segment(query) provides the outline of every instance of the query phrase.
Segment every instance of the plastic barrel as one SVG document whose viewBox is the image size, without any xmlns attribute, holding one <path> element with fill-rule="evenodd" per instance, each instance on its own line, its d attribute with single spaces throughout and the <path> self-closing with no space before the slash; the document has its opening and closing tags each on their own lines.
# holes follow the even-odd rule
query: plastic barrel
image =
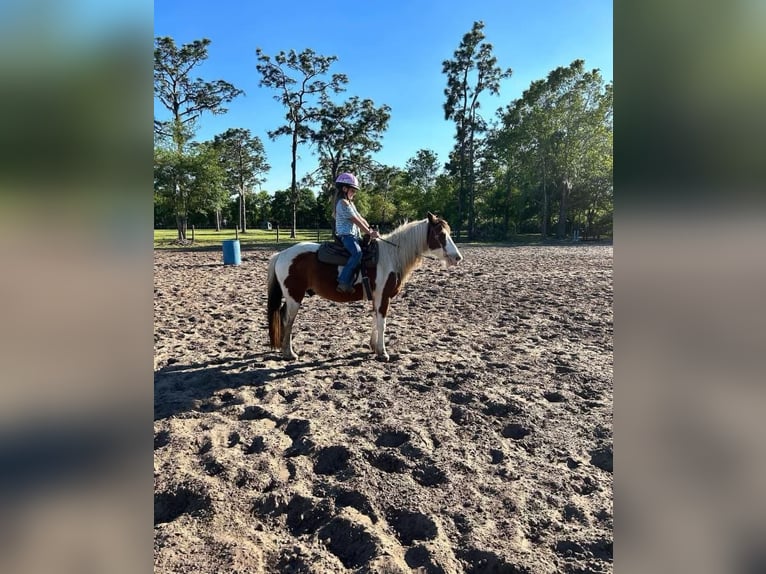
<svg viewBox="0 0 766 574">
<path fill-rule="evenodd" d="M 240 244 L 239 240 L 223 240 L 223 261 L 224 265 L 240 265 L 241 261 Z"/>
</svg>

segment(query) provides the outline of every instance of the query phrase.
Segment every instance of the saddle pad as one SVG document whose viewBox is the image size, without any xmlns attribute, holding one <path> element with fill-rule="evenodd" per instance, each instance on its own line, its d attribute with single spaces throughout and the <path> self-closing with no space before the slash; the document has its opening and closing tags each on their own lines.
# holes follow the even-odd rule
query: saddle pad
<svg viewBox="0 0 766 574">
<path fill-rule="evenodd" d="M 320 262 L 335 265 L 341 266 L 345 265 L 349 257 L 349 253 L 345 248 L 340 241 L 321 243 L 317 255 Z M 362 263 L 367 267 L 376 267 L 378 260 L 378 245 L 377 241 L 372 241 L 366 244 L 362 242 Z"/>
</svg>

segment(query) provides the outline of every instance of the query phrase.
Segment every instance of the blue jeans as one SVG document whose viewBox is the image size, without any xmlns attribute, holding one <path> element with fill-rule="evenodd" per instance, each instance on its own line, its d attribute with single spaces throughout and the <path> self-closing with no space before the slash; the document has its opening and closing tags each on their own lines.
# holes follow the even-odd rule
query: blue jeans
<svg viewBox="0 0 766 574">
<path fill-rule="evenodd" d="M 361 247 L 357 239 L 352 235 L 341 235 L 340 238 L 347 251 L 351 254 L 346 264 L 341 272 L 339 279 L 339 284 L 351 284 L 352 275 L 361 262 L 362 258 L 362 252 Z"/>
</svg>

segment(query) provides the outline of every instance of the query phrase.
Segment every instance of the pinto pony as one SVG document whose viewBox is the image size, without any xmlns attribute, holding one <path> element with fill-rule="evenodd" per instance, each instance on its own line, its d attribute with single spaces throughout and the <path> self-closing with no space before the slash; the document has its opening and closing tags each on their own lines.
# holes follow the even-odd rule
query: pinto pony
<svg viewBox="0 0 766 574">
<path fill-rule="evenodd" d="M 390 299 L 399 294 L 412 272 L 421 262 L 424 255 L 442 260 L 446 266 L 456 265 L 463 258 L 450 235 L 451 231 L 448 222 L 429 212 L 426 219 L 403 224 L 379 240 L 377 266 L 368 270 L 372 295 L 374 318 L 369 345 L 379 359 L 389 360 L 384 339 L 385 325 Z M 298 358 L 292 347 L 292 329 L 297 313 L 306 294 L 312 292 L 324 298 L 338 302 L 361 301 L 364 297 L 364 288 L 358 277 L 352 293 L 341 293 L 336 290 L 341 267 L 320 262 L 317 257 L 319 243 L 301 242 L 273 255 L 269 260 L 267 284 L 268 294 L 268 324 L 270 344 L 273 349 L 281 349 L 283 356 L 288 359 Z"/>
</svg>

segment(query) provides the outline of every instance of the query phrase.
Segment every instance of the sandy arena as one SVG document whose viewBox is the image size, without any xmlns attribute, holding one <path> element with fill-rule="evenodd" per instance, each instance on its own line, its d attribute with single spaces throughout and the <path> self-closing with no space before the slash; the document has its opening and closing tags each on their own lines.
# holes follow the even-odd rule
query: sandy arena
<svg viewBox="0 0 766 574">
<path fill-rule="evenodd" d="M 377 361 L 367 347 L 372 321 L 369 301 L 340 305 L 314 296 L 306 299 L 295 323 L 294 344 L 299 360 L 285 361 L 267 346 L 265 277 L 270 250 L 243 250 L 241 266 L 223 266 L 221 251 L 187 252 L 155 251 L 154 297 L 155 401 L 154 444 L 154 561 L 156 573 L 470 573 L 474 574 L 613 572 L 612 426 L 613 402 L 613 247 L 604 245 L 490 247 L 461 246 L 464 262 L 449 269 L 426 259 L 391 306 L 385 335 L 390 362 Z"/>
</svg>

